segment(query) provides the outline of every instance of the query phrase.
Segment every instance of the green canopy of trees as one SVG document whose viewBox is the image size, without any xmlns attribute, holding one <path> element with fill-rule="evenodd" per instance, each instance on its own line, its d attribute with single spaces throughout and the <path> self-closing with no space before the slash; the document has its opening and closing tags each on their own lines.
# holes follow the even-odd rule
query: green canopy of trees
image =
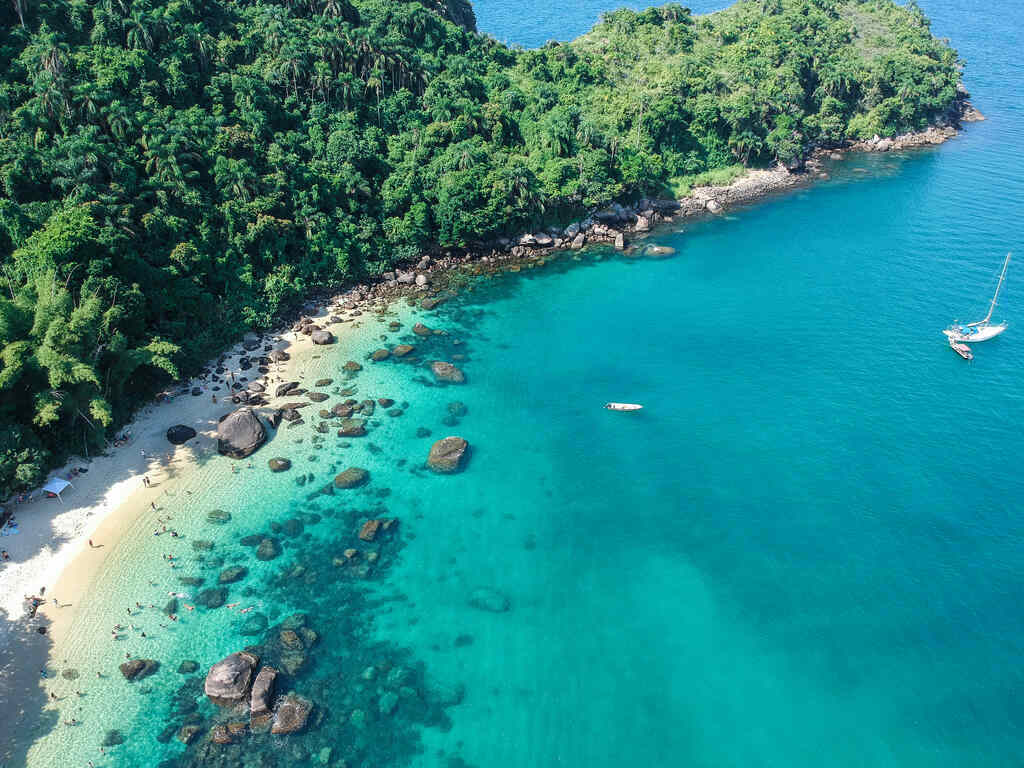
<svg viewBox="0 0 1024 768">
<path fill-rule="evenodd" d="M 947 114 L 955 100 L 959 66 L 955 52 L 932 36 L 921 10 L 886 0 L 747 0 L 711 16 L 695 17 L 681 5 L 611 13 L 579 40 L 532 50 L 510 48 L 476 33 L 472 7 L 464 0 L 13 0 L 0 7 L 0 496 L 38 482 L 48 468 L 71 452 L 102 449 L 111 432 L 157 387 L 194 368 L 244 328 L 264 327 L 311 289 L 364 279 L 432 248 L 460 247 L 631 195 L 665 192 L 694 175 L 738 164 L 798 163 L 812 146 L 923 127 Z"/>
</svg>

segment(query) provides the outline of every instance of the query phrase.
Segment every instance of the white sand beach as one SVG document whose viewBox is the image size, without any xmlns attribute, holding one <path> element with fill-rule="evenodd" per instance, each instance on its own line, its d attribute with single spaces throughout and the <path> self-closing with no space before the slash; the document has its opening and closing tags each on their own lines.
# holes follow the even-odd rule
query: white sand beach
<svg viewBox="0 0 1024 768">
<path fill-rule="evenodd" d="M 174 387 L 174 393 L 200 386 L 202 395 L 176 394 L 171 399 L 146 405 L 121 432 L 130 434 L 129 442 L 90 459 L 75 457 L 49 478 L 68 478 L 74 467 L 87 469 L 72 479 L 73 485 L 62 492 L 62 500 L 36 492 L 32 500 L 13 507 L 18 533 L 0 538 L 0 546 L 10 557 L 0 564 L 0 688 L 0 698 L 8 715 L 17 718 L 16 699 L 40 690 L 40 670 L 59 649 L 61 639 L 72 623 L 78 606 L 125 528 L 152 504 L 159 507 L 161 497 L 202 460 L 217 453 L 216 426 L 220 417 L 238 406 L 231 404 L 229 388 L 212 391 L 212 384 L 198 378 Z M 278 340 L 273 347 L 289 352 L 290 360 L 275 364 L 269 378 L 283 380 L 300 371 L 308 354 L 315 349 L 309 338 L 286 330 L 269 336 Z M 166 439 L 167 428 L 179 424 L 191 426 L 198 434 L 184 445 L 174 446 Z M 226 352 L 223 366 L 237 376 L 243 375 L 238 366 L 239 357 L 263 352 L 246 352 L 240 343 Z M 27 597 L 36 595 L 46 599 L 33 619 Z M 219 356 L 206 367 L 217 368 Z"/>
</svg>

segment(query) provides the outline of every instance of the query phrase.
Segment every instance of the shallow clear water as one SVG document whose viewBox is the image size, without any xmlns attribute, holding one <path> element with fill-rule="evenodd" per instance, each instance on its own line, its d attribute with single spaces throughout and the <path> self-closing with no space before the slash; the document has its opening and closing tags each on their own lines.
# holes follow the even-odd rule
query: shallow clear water
<svg viewBox="0 0 1024 768">
<path fill-rule="evenodd" d="M 1004 252 L 1018 247 L 1024 212 L 1019 51 L 1024 8 L 922 1 L 937 33 L 951 35 L 968 64 L 967 83 L 988 120 L 934 151 L 848 158 L 813 187 L 653 238 L 678 250 L 674 259 L 638 262 L 602 252 L 484 281 L 430 314 L 396 307 L 404 329 L 392 334 L 375 318 L 306 365 L 304 382 L 327 376 L 343 387 L 342 363 L 407 338 L 416 318 L 449 334 L 419 341 L 419 362 L 364 363 L 355 397 L 390 397 L 410 404 L 396 419 L 377 409 L 372 433 L 343 447 L 332 433 L 314 450 L 315 404 L 303 427 L 283 430 L 235 475 L 228 460 L 213 456 L 164 501 L 184 539 L 174 544 L 182 568 L 172 573 L 160 557 L 170 546 L 146 513 L 110 562 L 76 627 L 66 666 L 81 670 L 88 696 L 61 701 L 62 719 L 77 711 L 82 726 L 54 726 L 30 751 L 29 765 L 149 765 L 181 754 L 180 765 L 340 765 L 493 766 L 667 764 L 702 766 L 984 766 L 1017 764 L 1024 745 L 1024 712 L 1016 701 L 1021 682 L 1023 436 L 1021 279 L 1014 263 L 998 313 L 1012 328 L 965 363 L 947 349 L 939 331 L 950 319 L 983 316 Z M 315 700 L 321 721 L 306 734 L 204 752 L 155 739 L 168 724 L 184 722 L 178 662 L 194 658 L 204 670 L 222 655 L 265 637 L 237 635 L 249 604 L 274 627 L 298 610 L 320 637 L 305 666 L 283 685 Z M 239 607 L 187 612 L 172 626 L 149 608 L 136 621 L 150 636 L 112 641 L 108 629 L 135 600 L 162 605 L 180 573 L 216 580 L 210 557 L 251 568 L 227 598 Z M 361 520 L 379 513 L 402 521 L 370 571 L 332 563 L 354 540 Z M 442 478 L 419 469 L 433 438 L 461 434 L 474 446 L 466 472 Z M 486 2 L 477 6 L 481 29 L 526 44 L 538 43 L 522 7 Z M 302 534 L 276 533 L 282 556 L 262 564 L 237 539 L 292 519 L 303 520 Z M 309 494 L 350 464 L 371 470 L 366 488 L 309 499 Z M 434 387 L 424 361 L 464 353 L 465 386 Z M 130 685 L 115 671 L 126 651 L 161 660 L 159 673 Z M 571 37 L 589 25 L 600 6 L 562 8 Z M 508 598 L 509 611 L 492 613 L 469 604 L 482 587 Z M 120 729 L 126 741 L 101 758 L 98 746 L 107 729 Z M 606 400 L 643 402 L 641 414 L 607 413 Z M 264 463 L 275 454 L 293 459 L 292 471 L 272 476 Z M 455 425 L 443 423 L 455 399 L 468 409 Z M 225 527 L 205 522 L 214 507 L 232 512 Z M 400 698 L 393 715 L 379 711 L 389 690 Z M 214 542 L 211 552 L 193 550 L 195 538 Z M 274 630 L 265 652 L 278 655 Z"/>
</svg>

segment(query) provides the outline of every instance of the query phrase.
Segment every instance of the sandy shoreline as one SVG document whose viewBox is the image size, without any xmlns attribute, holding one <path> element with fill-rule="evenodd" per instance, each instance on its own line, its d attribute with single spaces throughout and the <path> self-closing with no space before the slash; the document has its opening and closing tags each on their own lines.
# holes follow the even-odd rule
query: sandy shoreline
<svg viewBox="0 0 1024 768">
<path fill-rule="evenodd" d="M 0 545 L 12 558 L 0 565 L 0 671 L 0 714 L 10 735 L 39 727 L 46 714 L 43 704 L 50 686 L 39 671 L 60 669 L 63 648 L 79 608 L 122 536 L 141 515 L 161 507 L 161 500 L 206 459 L 217 455 L 216 425 L 220 417 L 238 407 L 222 381 L 218 392 L 211 391 L 212 383 L 197 378 L 189 381 L 187 387 L 206 387 L 199 396 L 177 394 L 171 401 L 147 404 L 124 429 L 132 434 L 129 443 L 90 460 L 74 459 L 50 477 L 67 477 L 71 467 L 86 467 L 88 472 L 78 475 L 63 495 L 65 501 L 40 497 L 13 507 L 20 533 L 0 538 Z M 291 359 L 275 365 L 268 378 L 299 379 L 310 353 L 317 349 L 307 336 L 280 329 L 264 338 L 281 339 L 273 348 L 287 351 Z M 240 356 L 263 354 L 245 351 L 241 343 L 224 352 L 226 369 L 254 380 L 259 376 L 255 368 L 243 373 L 237 367 Z M 166 430 L 177 423 L 193 427 L 198 435 L 182 446 L 173 446 L 167 439 Z M 31 618 L 26 597 L 44 592 L 45 602 Z M 8 743 L 0 746 L 0 763 L 12 758 Z M 216 368 L 220 355 L 206 367 Z"/>
</svg>

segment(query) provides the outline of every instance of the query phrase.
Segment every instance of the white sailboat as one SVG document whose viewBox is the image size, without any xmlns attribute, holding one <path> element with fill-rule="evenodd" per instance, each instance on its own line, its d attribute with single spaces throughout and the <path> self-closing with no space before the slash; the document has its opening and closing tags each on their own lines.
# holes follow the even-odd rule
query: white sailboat
<svg viewBox="0 0 1024 768">
<path fill-rule="evenodd" d="M 942 332 L 952 341 L 957 343 L 968 342 L 977 342 L 989 340 L 1005 331 L 1007 327 L 1007 323 L 991 323 L 991 317 L 996 306 L 999 293 L 1005 278 L 1011 255 L 1009 252 L 1004 262 L 998 283 L 987 314 L 983 320 L 965 325 L 954 324 Z"/>
</svg>

